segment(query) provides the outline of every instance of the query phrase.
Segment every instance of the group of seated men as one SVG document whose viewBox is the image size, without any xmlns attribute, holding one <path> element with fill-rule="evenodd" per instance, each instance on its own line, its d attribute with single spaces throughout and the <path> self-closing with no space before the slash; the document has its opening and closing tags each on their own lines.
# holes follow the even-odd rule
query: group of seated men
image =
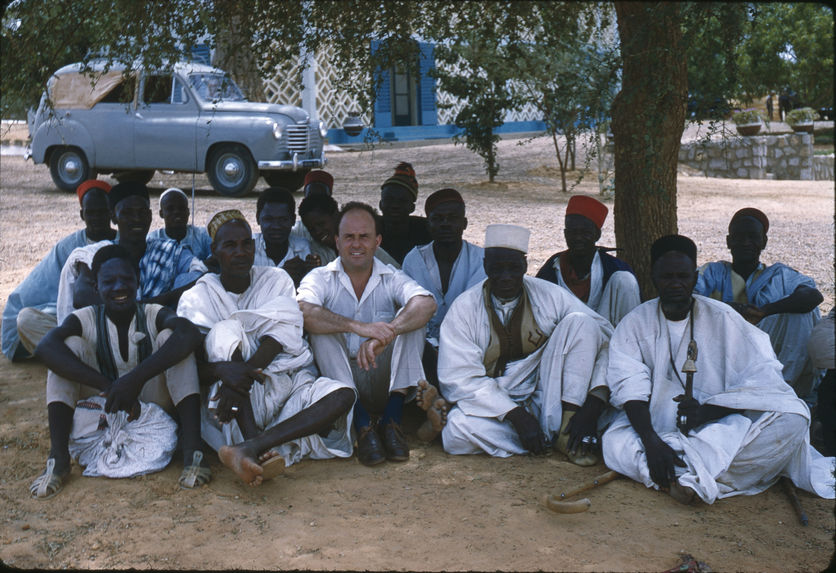
<svg viewBox="0 0 836 573">
<path fill-rule="evenodd" d="M 189 489 L 209 482 L 212 473 L 201 448 L 207 443 L 244 482 L 256 486 L 299 460 L 357 456 L 364 465 L 408 461 L 410 448 L 402 427 L 404 404 L 413 400 L 427 415 L 417 437 L 440 442 L 449 454 L 542 455 L 555 448 L 578 466 L 595 465 L 602 453 L 606 466 L 686 503 L 761 492 L 782 476 L 823 497 L 833 498 L 833 462 L 810 446 L 810 409 L 823 371 L 806 344 L 828 335 L 832 361 L 832 330 L 814 334 L 821 296 L 810 279 L 783 265 L 764 266 L 759 260 L 770 222 L 762 212 L 747 207 L 732 216 L 727 239 L 733 260 L 697 267 L 697 248 L 690 239 L 675 234 L 657 239 L 651 247 L 652 279 L 659 297 L 642 304 L 632 268 L 597 245 L 608 209 L 591 197 L 573 196 L 563 219 L 567 249 L 550 257 L 535 277 L 527 275 L 528 229 L 510 224 L 488 224 L 483 248 L 462 240 L 467 221 L 463 196 L 452 188 L 437 190 L 424 201 L 425 218 L 413 216 L 419 188 L 412 166 L 402 162 L 381 187 L 380 216 L 370 205 L 350 201 L 340 208 L 332 197 L 333 177 L 321 170 L 308 174 L 297 222 L 295 201 L 290 191 L 272 187 L 259 194 L 255 216 L 259 234 L 238 209 L 215 213 L 205 230 L 188 225 L 188 197 L 174 188 L 159 197 L 165 228 L 148 235 L 152 217 L 148 192 L 142 183 L 85 182 L 77 190 L 86 229 L 62 240 L 8 299 L 3 315 L 3 351 L 12 361 L 35 355 L 49 367 L 46 392 L 51 446 L 46 470 L 31 483 L 30 493 L 40 499 L 57 494 L 70 471 L 75 404 L 94 394 L 106 397 L 104 411 L 137 419 L 145 403 L 155 403 L 178 421 L 183 462 L 179 485 Z"/>
</svg>

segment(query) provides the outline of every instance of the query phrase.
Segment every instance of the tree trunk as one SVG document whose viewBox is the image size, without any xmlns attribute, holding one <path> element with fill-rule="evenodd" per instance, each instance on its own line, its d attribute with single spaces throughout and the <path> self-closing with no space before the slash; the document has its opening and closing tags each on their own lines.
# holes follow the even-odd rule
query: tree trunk
<svg viewBox="0 0 836 573">
<path fill-rule="evenodd" d="M 229 20 L 229 26 L 221 29 L 216 36 L 216 43 L 214 56 L 212 64 L 228 72 L 239 87 L 248 100 L 258 102 L 265 101 L 265 95 L 262 78 L 259 73 L 258 65 L 250 43 L 249 37 L 250 30 L 240 30 L 247 27 L 248 19 L 239 12 L 245 9 L 244 5 L 233 0 L 227 0 L 214 3 L 215 7 L 220 13 L 224 13 Z"/>
<path fill-rule="evenodd" d="M 684 127 L 687 92 L 686 54 L 682 42 L 680 3 L 615 2 L 623 65 L 622 88 L 614 100 L 612 130 L 614 137 L 615 200 L 614 211 L 616 241 L 623 257 L 634 267 L 645 300 L 656 295 L 650 279 L 650 246 L 657 237 L 677 232 L 676 176 L 680 141 Z"/>
</svg>

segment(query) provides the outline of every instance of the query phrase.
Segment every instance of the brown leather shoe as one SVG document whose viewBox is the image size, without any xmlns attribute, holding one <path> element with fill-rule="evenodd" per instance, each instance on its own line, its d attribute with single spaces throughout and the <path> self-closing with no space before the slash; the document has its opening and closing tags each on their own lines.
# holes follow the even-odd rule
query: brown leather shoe
<svg viewBox="0 0 836 573">
<path fill-rule="evenodd" d="M 391 421 L 384 427 L 383 434 L 383 445 L 385 450 L 386 458 L 390 461 L 401 462 L 409 460 L 409 448 L 404 434 L 400 426 L 395 421 Z"/>
<path fill-rule="evenodd" d="M 358 437 L 357 456 L 360 463 L 367 466 L 373 466 L 384 462 L 387 457 L 374 424 L 361 428 L 359 431 Z"/>
</svg>

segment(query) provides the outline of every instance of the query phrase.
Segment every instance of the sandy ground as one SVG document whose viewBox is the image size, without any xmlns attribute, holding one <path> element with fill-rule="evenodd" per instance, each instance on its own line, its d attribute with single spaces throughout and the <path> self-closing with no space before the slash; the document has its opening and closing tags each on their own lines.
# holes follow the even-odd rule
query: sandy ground
<svg viewBox="0 0 836 573">
<path fill-rule="evenodd" d="M 669 497 L 623 478 L 588 493 L 593 508 L 579 515 L 557 515 L 543 506 L 545 495 L 567 489 L 606 471 L 606 467 L 578 468 L 556 453 L 544 458 L 491 459 L 484 456 L 450 457 L 436 444 L 422 444 L 411 434 L 412 457 L 407 463 L 366 468 L 353 459 L 301 463 L 262 487 L 248 488 L 210 454 L 215 479 L 198 491 L 181 491 L 175 482 L 182 468 L 178 458 L 164 472 L 127 481 L 83 477 L 76 466 L 63 493 L 49 501 L 29 500 L 27 485 L 43 468 L 49 444 L 44 403 L 45 367 L 34 362 L 13 365 L 0 357 L 0 494 L 4 508 L 0 529 L 0 557 L 5 565 L 30 568 L 116 568 L 392 570 L 622 570 L 660 571 L 677 565 L 683 553 L 694 555 L 714 570 L 781 571 L 819 570 L 826 566 L 834 549 L 834 503 L 799 492 L 811 525 L 801 527 L 781 486 L 759 495 L 722 500 L 710 506 L 682 507 Z M 467 200 L 470 225 L 465 238 L 481 244 L 486 225 L 492 222 L 522 223 L 533 229 L 529 272 L 533 274 L 550 254 L 564 247 L 560 222 L 569 195 L 559 191 L 556 161 L 548 140 L 538 139 L 521 147 L 516 140 L 501 141 L 499 182 L 488 185 L 479 160 L 460 146 L 444 145 L 330 154 L 328 170 L 336 175 L 335 197 L 341 202 L 357 199 L 377 203 L 379 185 L 399 160 L 412 161 L 420 182 L 419 214 L 425 197 L 433 190 L 449 185 L 460 190 Z M 727 257 L 724 238 L 728 217 L 741 206 L 757 206 L 771 217 L 770 239 L 763 261 L 783 261 L 812 276 L 824 294 L 823 312 L 834 306 L 833 182 L 720 180 L 683 176 L 679 178 L 679 230 L 697 241 L 701 263 Z M 5 155 L 0 162 L 0 303 L 58 239 L 79 227 L 77 198 L 54 189 L 46 167 Z M 254 219 L 255 198 L 225 200 L 211 191 L 204 176 L 196 176 L 196 224 L 204 224 L 219 209 L 238 208 Z M 166 186 L 192 187 L 192 175 L 158 175 L 152 181 L 154 200 Z M 612 221 L 607 220 L 601 243 L 615 245 Z M 582 183 L 574 192 L 597 194 L 596 184 Z M 407 410 L 407 429 L 417 426 L 417 412 Z"/>
</svg>

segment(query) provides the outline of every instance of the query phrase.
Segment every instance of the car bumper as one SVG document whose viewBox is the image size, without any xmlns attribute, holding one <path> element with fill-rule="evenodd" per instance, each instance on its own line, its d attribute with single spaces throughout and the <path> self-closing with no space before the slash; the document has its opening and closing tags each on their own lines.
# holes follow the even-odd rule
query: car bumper
<svg viewBox="0 0 836 573">
<path fill-rule="evenodd" d="M 294 153 L 292 159 L 286 160 L 259 161 L 257 164 L 259 170 L 295 171 L 304 169 L 305 170 L 324 167 L 327 162 L 324 152 L 318 158 L 308 159 L 300 159 L 298 153 Z"/>
</svg>

